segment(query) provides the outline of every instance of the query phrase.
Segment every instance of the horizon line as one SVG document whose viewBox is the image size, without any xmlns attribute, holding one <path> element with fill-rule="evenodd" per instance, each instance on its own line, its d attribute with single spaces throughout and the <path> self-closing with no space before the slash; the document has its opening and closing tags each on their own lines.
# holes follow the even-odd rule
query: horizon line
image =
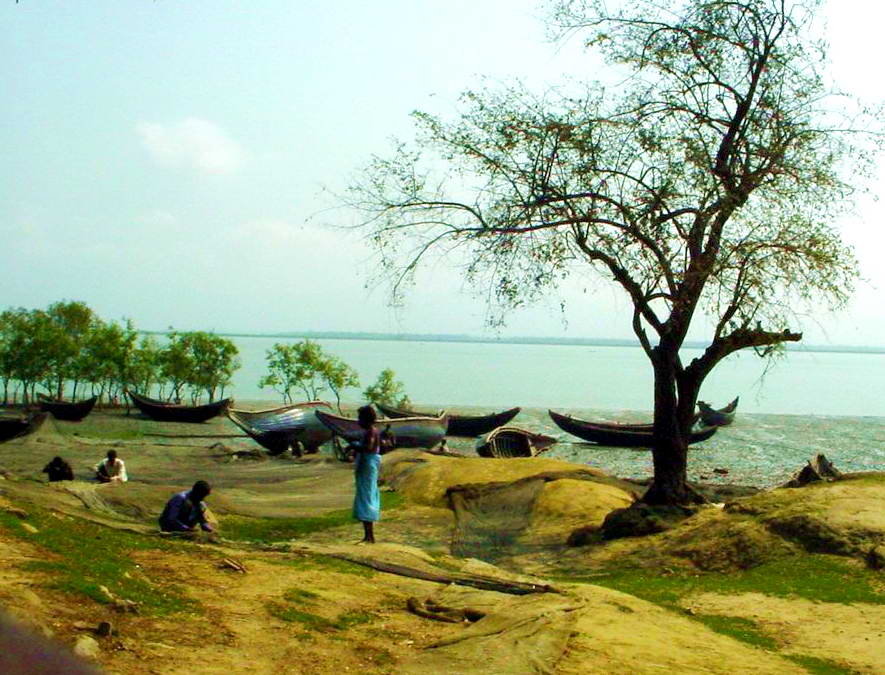
<svg viewBox="0 0 885 675">
<path fill-rule="evenodd" d="M 226 337 L 259 338 L 286 338 L 358 340 L 435 342 L 493 343 L 502 344 L 544 344 L 554 346 L 623 346 L 642 348 L 637 339 L 626 338 L 515 336 L 487 337 L 468 334 L 425 333 L 387 333 L 367 331 L 297 331 L 271 332 L 207 331 Z M 788 350 L 815 352 L 885 354 L 885 346 L 824 345 L 795 343 L 783 343 Z M 688 348 L 703 349 L 709 346 L 707 342 L 695 340 L 686 340 L 683 346 Z M 149 334 L 169 334 L 173 330 L 154 330 L 140 329 L 139 332 Z"/>
</svg>

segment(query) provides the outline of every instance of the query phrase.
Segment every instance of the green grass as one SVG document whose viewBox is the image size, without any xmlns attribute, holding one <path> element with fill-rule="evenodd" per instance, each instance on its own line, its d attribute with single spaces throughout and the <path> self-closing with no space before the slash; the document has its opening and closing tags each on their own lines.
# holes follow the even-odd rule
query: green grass
<svg viewBox="0 0 885 675">
<path fill-rule="evenodd" d="M 300 538 L 313 533 L 339 527 L 352 525 L 354 520 L 350 509 L 333 511 L 317 516 L 294 518 L 258 518 L 232 515 L 221 517 L 222 532 L 225 538 L 237 541 L 247 541 L 266 544 Z M 403 504 L 404 498 L 396 492 L 381 492 L 382 511 L 395 509 Z"/>
<path fill-rule="evenodd" d="M 276 561 L 276 564 L 292 567 L 299 570 L 315 570 L 347 574 L 369 578 L 374 576 L 378 573 L 371 568 L 348 561 L 323 555 L 305 554 L 286 560 Z"/>
<path fill-rule="evenodd" d="M 765 650 L 776 650 L 778 646 L 775 640 L 761 633 L 754 622 L 744 618 L 715 615 L 696 615 L 692 617 L 716 632 Z"/>
<path fill-rule="evenodd" d="M 881 581 L 874 572 L 857 566 L 852 561 L 834 556 L 817 554 L 797 556 L 770 562 L 748 570 L 726 574 L 713 573 L 697 574 L 661 574 L 651 571 L 634 569 L 620 570 L 580 580 L 628 593 L 672 610 L 680 611 L 680 599 L 700 593 L 736 594 L 754 592 L 777 597 L 798 597 L 817 602 L 885 604 L 885 594 L 881 590 Z M 753 621 L 743 618 L 714 615 L 689 615 L 695 620 L 719 633 L 764 650 L 778 651 L 777 641 L 761 632 Z M 782 655 L 813 673 L 819 675 L 845 675 L 855 672 L 829 661 L 810 656 Z"/>
<path fill-rule="evenodd" d="M 138 603 L 140 612 L 149 615 L 165 615 L 198 609 L 197 604 L 185 596 L 182 590 L 169 584 L 154 584 L 147 581 L 131 559 L 131 553 L 138 550 L 174 550 L 175 544 L 116 530 L 66 516 L 58 516 L 35 508 L 25 521 L 4 512 L 0 512 L 0 529 L 29 542 L 48 553 L 47 560 L 27 563 L 21 568 L 47 574 L 50 578 L 48 586 L 104 604 L 110 601 L 99 589 L 99 585 L 107 587 L 115 596 Z M 26 522 L 37 528 L 37 533 L 28 532 L 22 525 Z"/>
<path fill-rule="evenodd" d="M 587 582 L 620 590 L 661 605 L 676 607 L 679 599 L 691 594 L 709 592 L 732 594 L 755 592 L 777 597 L 798 597 L 814 601 L 845 604 L 854 603 L 885 604 L 885 594 L 881 589 L 881 583 L 875 572 L 856 566 L 851 560 L 821 554 L 790 557 L 770 562 L 751 569 L 727 574 L 712 573 L 662 575 L 648 570 L 621 570 L 582 580 Z"/>
<path fill-rule="evenodd" d="M 293 588 L 284 592 L 282 597 L 285 602 L 272 601 L 267 604 L 268 613 L 284 622 L 297 623 L 307 630 L 322 632 L 332 632 L 345 631 L 355 626 L 371 622 L 377 617 L 372 613 L 360 611 L 352 611 L 341 613 L 334 619 L 328 619 L 305 609 L 314 607 L 320 599 L 319 595 L 301 588 Z"/>
<path fill-rule="evenodd" d="M 858 672 L 827 660 L 821 659 L 815 657 L 799 655 L 785 655 L 786 658 L 802 666 L 810 673 L 814 675 L 854 675 Z"/>
</svg>

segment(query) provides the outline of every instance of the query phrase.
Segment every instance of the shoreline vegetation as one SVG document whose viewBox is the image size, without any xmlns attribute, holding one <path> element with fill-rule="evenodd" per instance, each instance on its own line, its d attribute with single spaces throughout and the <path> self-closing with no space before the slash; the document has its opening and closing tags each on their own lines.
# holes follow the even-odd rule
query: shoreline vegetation
<svg viewBox="0 0 885 675">
<path fill-rule="evenodd" d="M 605 338 L 570 338 L 519 336 L 497 337 L 486 337 L 468 334 L 381 333 L 352 331 L 289 331 L 287 332 L 218 332 L 215 334 L 224 337 L 279 339 L 296 340 L 300 339 L 394 341 L 439 342 L 488 344 L 515 344 L 561 346 L 642 347 L 635 339 Z M 835 353 L 885 354 L 885 346 L 821 345 L 792 343 L 785 345 L 786 351 Z M 706 342 L 687 340 L 684 345 L 688 349 L 705 349 Z M 152 335 L 167 335 L 170 331 L 140 330 L 140 333 Z"/>
</svg>

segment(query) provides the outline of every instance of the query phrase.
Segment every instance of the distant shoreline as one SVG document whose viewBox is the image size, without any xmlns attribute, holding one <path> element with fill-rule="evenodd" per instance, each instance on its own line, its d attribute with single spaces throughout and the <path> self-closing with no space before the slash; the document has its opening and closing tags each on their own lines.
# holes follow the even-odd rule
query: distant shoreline
<svg viewBox="0 0 885 675">
<path fill-rule="evenodd" d="M 599 338 L 565 338 L 524 336 L 499 338 L 475 336 L 463 334 L 417 334 L 407 333 L 397 334 L 361 332 L 315 331 L 268 333 L 227 332 L 215 334 L 227 337 L 243 338 L 284 339 L 290 340 L 299 339 L 349 340 L 420 342 L 538 345 L 563 346 L 630 347 L 640 348 L 638 341 L 627 339 Z M 808 352 L 873 354 L 885 354 L 885 347 L 833 345 L 807 345 L 792 343 L 786 345 L 787 351 Z M 686 341 L 685 348 L 704 349 L 708 344 L 698 341 Z M 165 335 L 172 331 L 140 330 L 146 334 Z"/>
</svg>

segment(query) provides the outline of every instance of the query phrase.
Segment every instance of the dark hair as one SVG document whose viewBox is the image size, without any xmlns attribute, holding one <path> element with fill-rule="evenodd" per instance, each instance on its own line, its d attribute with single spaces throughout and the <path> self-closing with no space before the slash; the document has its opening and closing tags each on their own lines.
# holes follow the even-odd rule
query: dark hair
<svg viewBox="0 0 885 675">
<path fill-rule="evenodd" d="M 203 480 L 197 480 L 194 484 L 191 490 L 191 495 L 197 495 L 199 499 L 206 496 L 211 493 L 211 487 L 207 481 Z"/>
<path fill-rule="evenodd" d="M 370 405 L 359 407 L 358 412 L 358 422 L 361 427 L 365 429 L 371 428 L 377 420 L 377 415 L 374 409 Z"/>
<path fill-rule="evenodd" d="M 107 452 L 107 457 L 110 459 L 116 459 L 117 455 L 117 451 L 112 449 Z"/>
</svg>

